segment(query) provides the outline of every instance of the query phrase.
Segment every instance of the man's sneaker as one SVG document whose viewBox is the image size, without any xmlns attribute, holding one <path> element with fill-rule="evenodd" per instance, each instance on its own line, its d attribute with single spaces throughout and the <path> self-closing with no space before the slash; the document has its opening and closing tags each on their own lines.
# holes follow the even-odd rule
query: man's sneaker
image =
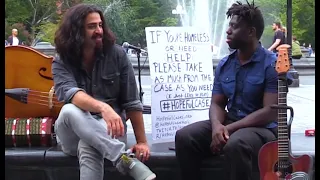
<svg viewBox="0 0 320 180">
<path fill-rule="evenodd" d="M 136 158 L 135 159 L 134 154 L 123 154 L 120 158 L 116 165 L 116 168 L 123 174 L 127 174 L 127 173 L 136 180 L 154 180 L 156 177 L 156 175 L 144 164 Z"/>
</svg>

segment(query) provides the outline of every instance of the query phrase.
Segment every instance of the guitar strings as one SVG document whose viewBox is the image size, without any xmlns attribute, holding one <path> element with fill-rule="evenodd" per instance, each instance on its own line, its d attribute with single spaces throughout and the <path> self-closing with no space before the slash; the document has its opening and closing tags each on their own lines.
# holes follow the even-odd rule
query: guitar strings
<svg viewBox="0 0 320 180">
<path fill-rule="evenodd" d="M 29 90 L 27 96 L 23 96 L 20 100 L 26 103 L 30 103 L 39 105 L 48 106 L 49 106 L 49 97 L 50 93 L 48 92 L 37 91 L 33 90 Z M 56 99 L 56 96 L 53 96 L 52 101 L 53 107 L 61 107 L 64 105 L 61 102 Z"/>
<path fill-rule="evenodd" d="M 28 94 L 27 92 L 25 96 L 22 96 L 20 100 L 24 103 L 30 103 L 45 106 L 49 106 L 49 92 L 45 92 L 33 90 L 28 90 Z M 55 93 L 52 99 L 52 100 L 53 107 L 62 107 L 64 104 L 56 99 Z M 143 105 L 144 110 L 151 110 L 151 106 L 149 105 Z"/>
</svg>

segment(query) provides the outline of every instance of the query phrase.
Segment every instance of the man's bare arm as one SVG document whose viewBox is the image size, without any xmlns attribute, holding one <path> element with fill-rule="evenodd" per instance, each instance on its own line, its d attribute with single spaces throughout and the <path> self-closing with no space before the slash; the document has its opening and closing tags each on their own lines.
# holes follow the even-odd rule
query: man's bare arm
<svg viewBox="0 0 320 180">
<path fill-rule="evenodd" d="M 230 134 L 231 131 L 231 133 L 239 129 L 247 127 L 255 127 L 264 126 L 270 123 L 275 120 L 276 120 L 277 116 L 277 110 L 271 108 L 271 105 L 276 105 L 278 101 L 278 94 L 276 93 L 264 93 L 264 96 L 263 101 L 264 107 L 248 115 L 244 118 L 231 124 L 227 125 L 227 128 Z"/>
<path fill-rule="evenodd" d="M 147 143 L 146 137 L 145 134 L 145 129 L 143 119 L 143 113 L 140 111 L 131 111 L 127 112 L 127 114 L 128 119 L 130 119 L 133 128 L 137 143 Z"/>
<path fill-rule="evenodd" d="M 75 79 L 75 75 L 73 74 L 72 70 L 67 67 L 57 56 L 52 64 L 52 70 L 54 82 L 54 86 L 57 97 L 59 101 L 64 101 L 65 104 L 71 103 L 83 110 L 91 112 L 101 113 L 102 118 L 106 121 L 107 124 L 108 134 L 117 137 L 124 135 L 124 128 L 123 123 L 120 116 L 113 110 L 113 108 L 106 103 L 96 100 L 92 97 L 86 93 L 84 89 L 78 87 L 78 85 Z"/>
<path fill-rule="evenodd" d="M 122 108 L 126 110 L 128 120 L 129 118 L 132 124 L 137 143 L 147 143 L 147 141 L 145 133 L 145 129 L 143 119 L 143 106 L 140 100 L 139 93 L 137 88 L 137 84 L 135 79 L 135 75 L 133 69 L 133 67 L 125 52 L 121 49 L 120 54 L 121 52 L 120 56 L 122 57 L 120 62 L 121 66 L 120 85 L 120 103 Z"/>
<path fill-rule="evenodd" d="M 106 109 L 111 108 L 109 105 L 101 101 L 99 101 L 95 99 L 86 93 L 84 89 L 79 88 L 77 84 L 73 74 L 72 71 L 68 70 L 61 60 L 57 56 L 56 59 L 53 61 L 52 68 L 53 77 L 54 81 L 55 91 L 59 101 L 63 101 L 66 103 L 72 103 L 81 109 L 87 111 L 101 113 L 103 109 Z"/>
<path fill-rule="evenodd" d="M 271 47 L 267 50 L 271 51 L 277 47 L 280 43 L 281 40 L 280 39 L 276 39 L 276 41 L 271 45 L 273 46 L 269 46 Z"/>
<path fill-rule="evenodd" d="M 224 122 L 226 117 L 226 113 L 225 108 L 227 104 L 227 100 L 225 96 L 221 94 L 212 94 L 211 103 L 209 111 L 209 117 L 213 128 L 216 123 L 222 123 Z"/>
<path fill-rule="evenodd" d="M 101 101 L 95 99 L 89 95 L 82 91 L 78 91 L 73 97 L 71 101 L 72 103 L 81 109 L 86 111 L 100 113 L 104 110 L 111 108 L 108 104 Z"/>
</svg>

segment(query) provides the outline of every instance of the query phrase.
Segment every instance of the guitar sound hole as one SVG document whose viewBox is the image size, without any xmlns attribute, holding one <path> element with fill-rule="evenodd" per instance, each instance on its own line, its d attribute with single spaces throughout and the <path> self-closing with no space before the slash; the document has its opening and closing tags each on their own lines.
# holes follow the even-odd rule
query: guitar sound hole
<svg viewBox="0 0 320 180">
<path fill-rule="evenodd" d="M 280 167 L 279 169 L 278 163 L 278 161 L 274 166 L 274 172 L 281 172 L 282 176 L 280 176 L 284 178 L 287 175 L 292 173 L 293 172 L 293 168 L 291 162 L 283 162 Z"/>
</svg>

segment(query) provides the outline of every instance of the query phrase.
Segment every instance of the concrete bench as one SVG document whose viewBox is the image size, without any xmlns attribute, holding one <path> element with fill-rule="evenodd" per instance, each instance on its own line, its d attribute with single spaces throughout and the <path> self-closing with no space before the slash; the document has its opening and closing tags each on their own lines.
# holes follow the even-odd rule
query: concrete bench
<svg viewBox="0 0 320 180">
<path fill-rule="evenodd" d="M 5 148 L 5 172 L 6 180 L 36 180 L 79 180 L 79 166 L 77 158 L 68 156 L 62 152 L 59 147 L 35 147 L 31 148 Z M 157 180 L 180 180 L 178 165 L 175 156 L 175 152 L 169 149 L 169 147 L 174 147 L 174 142 L 168 143 L 152 144 L 152 138 L 151 134 L 147 134 L 148 141 L 151 146 L 151 157 L 146 163 L 157 175 Z M 212 176 L 216 179 L 222 179 L 223 169 L 223 155 L 218 156 L 214 156 L 203 161 L 201 165 L 203 180 L 212 180 Z M 292 147 L 294 155 L 309 154 L 314 157 L 315 145 L 315 137 L 305 137 L 304 134 L 292 134 Z M 105 160 L 105 179 L 108 180 L 112 179 L 123 180 L 132 180 L 132 178 L 122 175 L 112 166 L 111 162 Z M 130 147 L 136 143 L 135 138 L 133 134 L 128 134 L 128 140 L 127 147 Z M 146 114 L 151 114 L 151 107 L 145 105 L 143 113 Z M 253 169 L 254 178 L 259 180 L 259 173 L 257 168 Z"/>
<path fill-rule="evenodd" d="M 79 179 L 79 167 L 77 158 L 65 155 L 59 147 L 44 148 L 5 148 L 5 158 L 6 180 L 17 180 L 22 178 L 25 180 L 34 180 L 35 178 L 41 180 L 75 180 Z M 172 143 L 163 143 L 161 144 L 153 144 L 151 147 L 151 153 L 152 155 L 146 163 L 157 175 L 157 180 L 161 180 L 180 179 L 178 171 L 178 167 L 175 156 L 175 152 L 167 148 L 175 145 Z M 221 169 L 222 156 L 214 157 L 203 162 L 203 166 L 204 176 L 211 177 L 209 176 L 219 177 Z M 124 176 L 117 172 L 110 162 L 106 160 L 105 163 L 105 179 L 108 180 L 112 179 L 123 180 L 132 180 L 132 178 Z M 133 134 L 128 134 L 128 147 L 130 147 L 136 142 Z M 152 134 L 148 134 L 148 135 L 149 142 Z"/>
<path fill-rule="evenodd" d="M 36 179 L 43 180 L 79 180 L 79 167 L 77 158 L 65 155 L 58 147 L 44 147 L 40 148 L 5 148 L 5 172 L 6 180 L 32 180 Z M 173 147 L 174 143 L 151 144 L 151 155 L 150 160 L 146 163 L 157 175 L 157 180 L 179 180 L 179 170 L 175 156 L 175 152 L 168 149 L 169 147 Z M 222 170 L 223 156 L 216 156 L 206 159 L 201 166 L 204 180 L 208 180 L 213 178 L 218 179 L 222 179 Z M 309 154 L 314 155 L 314 148 L 315 146 L 314 137 L 305 137 L 304 134 L 292 134 L 292 147 L 294 155 Z M 106 160 L 105 163 L 105 179 L 108 180 L 112 179 L 123 180 L 133 180 L 130 177 L 124 176 L 117 172 L 110 162 Z M 131 147 L 135 142 L 134 134 L 128 134 L 128 147 Z M 253 171 L 255 178 L 259 176 L 257 169 Z M 151 134 L 147 135 L 149 142 L 152 142 Z"/>
</svg>

